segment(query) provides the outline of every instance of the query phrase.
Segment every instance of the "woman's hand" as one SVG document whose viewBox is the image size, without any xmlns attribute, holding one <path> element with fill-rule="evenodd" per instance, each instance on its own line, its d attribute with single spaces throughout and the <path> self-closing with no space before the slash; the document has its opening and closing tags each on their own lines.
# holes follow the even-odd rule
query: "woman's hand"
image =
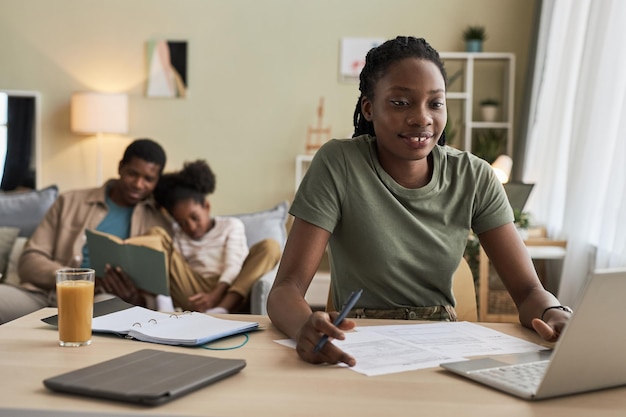
<svg viewBox="0 0 626 417">
<path fill-rule="evenodd" d="M 562 333 L 566 325 L 570 318 L 571 313 L 565 311 L 554 309 L 552 309 L 545 312 L 544 317 L 544 321 L 538 318 L 534 318 L 531 323 L 534 330 L 545 340 L 549 342 L 556 342 Z"/>
<path fill-rule="evenodd" d="M 113 294 L 119 297 L 130 304 L 141 306 L 146 306 L 146 300 L 142 291 L 136 287 L 128 275 L 121 268 L 117 267 L 113 268 L 108 263 L 105 267 L 105 276 L 99 280 L 99 284 L 98 287 L 104 289 L 105 292 Z"/>
<path fill-rule="evenodd" d="M 343 331 L 353 329 L 356 323 L 352 320 L 348 319 L 343 320 L 336 328 L 332 323 L 339 313 L 335 312 L 327 313 L 323 312 L 314 312 L 305 323 L 298 334 L 297 341 L 296 350 L 299 356 L 304 360 L 311 363 L 328 363 L 335 364 L 340 362 L 345 363 L 349 366 L 353 366 L 357 363 L 355 359 L 330 342 L 333 339 L 345 340 Z M 316 353 L 314 349 L 324 334 L 329 336 L 329 341 Z"/>
</svg>

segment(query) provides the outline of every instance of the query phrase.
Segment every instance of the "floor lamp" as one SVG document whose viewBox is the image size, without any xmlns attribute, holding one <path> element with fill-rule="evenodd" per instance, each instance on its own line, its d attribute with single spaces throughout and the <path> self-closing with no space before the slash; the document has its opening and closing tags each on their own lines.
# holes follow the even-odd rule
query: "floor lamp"
<svg viewBox="0 0 626 417">
<path fill-rule="evenodd" d="M 511 157 L 503 154 L 497 157 L 496 159 L 491 165 L 494 172 L 501 183 L 505 183 L 509 181 L 510 174 L 512 169 L 513 161 Z"/>
<path fill-rule="evenodd" d="M 71 131 L 75 133 L 84 134 L 97 134 L 97 159 L 96 163 L 97 175 L 97 186 L 101 185 L 103 180 L 102 175 L 102 161 L 103 137 L 103 133 L 124 134 L 128 133 L 128 97 L 126 94 L 91 92 L 78 92 L 71 95 Z"/>
</svg>

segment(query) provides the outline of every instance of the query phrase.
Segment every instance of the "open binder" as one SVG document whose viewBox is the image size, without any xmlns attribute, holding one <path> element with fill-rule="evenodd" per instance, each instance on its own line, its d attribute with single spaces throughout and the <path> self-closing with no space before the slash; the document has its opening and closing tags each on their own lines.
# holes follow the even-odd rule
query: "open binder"
<svg viewBox="0 0 626 417">
<path fill-rule="evenodd" d="M 117 298 L 94 303 L 94 317 L 92 323 L 92 331 L 96 333 L 111 333 L 146 342 L 169 345 L 198 346 L 226 337 L 258 329 L 259 323 L 218 318 L 198 312 L 189 312 L 174 314 L 158 312 L 129 304 Z M 47 323 L 55 326 L 59 320 L 57 315 L 41 319 Z"/>
</svg>

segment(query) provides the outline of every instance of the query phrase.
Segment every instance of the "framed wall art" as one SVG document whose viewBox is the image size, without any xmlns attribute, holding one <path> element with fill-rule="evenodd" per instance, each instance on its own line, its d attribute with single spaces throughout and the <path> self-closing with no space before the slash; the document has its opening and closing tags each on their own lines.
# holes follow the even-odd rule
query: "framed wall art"
<svg viewBox="0 0 626 417">
<path fill-rule="evenodd" d="M 188 82 L 187 68 L 188 50 L 188 45 L 186 41 L 159 40 L 151 40 L 147 42 L 148 73 L 146 91 L 146 97 L 179 98 L 183 98 L 187 96 Z"/>
<path fill-rule="evenodd" d="M 359 75 L 365 63 L 365 58 L 368 51 L 384 42 L 384 38 L 353 38 L 347 37 L 341 39 L 340 66 L 339 80 L 343 82 L 359 82 Z"/>
</svg>

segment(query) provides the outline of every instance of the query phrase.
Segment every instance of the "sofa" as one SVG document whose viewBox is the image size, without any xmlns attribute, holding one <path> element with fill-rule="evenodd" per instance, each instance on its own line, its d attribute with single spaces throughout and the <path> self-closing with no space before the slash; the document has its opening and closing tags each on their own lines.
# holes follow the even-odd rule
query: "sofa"
<svg viewBox="0 0 626 417">
<path fill-rule="evenodd" d="M 17 262 L 24 245 L 58 195 L 58 188 L 54 185 L 38 190 L 19 192 L 0 193 L 0 282 L 15 285 L 19 284 L 19 277 L 17 273 Z M 288 212 L 288 201 L 283 201 L 271 209 L 255 212 L 235 214 L 229 215 L 241 219 L 245 227 L 249 247 L 265 238 L 274 238 L 283 249 L 286 241 L 286 223 Z M 266 306 L 267 298 L 276 274 L 277 265 L 273 270 L 267 273 L 256 282 L 251 291 L 250 298 L 250 313 L 263 315 L 267 313 Z"/>
</svg>

